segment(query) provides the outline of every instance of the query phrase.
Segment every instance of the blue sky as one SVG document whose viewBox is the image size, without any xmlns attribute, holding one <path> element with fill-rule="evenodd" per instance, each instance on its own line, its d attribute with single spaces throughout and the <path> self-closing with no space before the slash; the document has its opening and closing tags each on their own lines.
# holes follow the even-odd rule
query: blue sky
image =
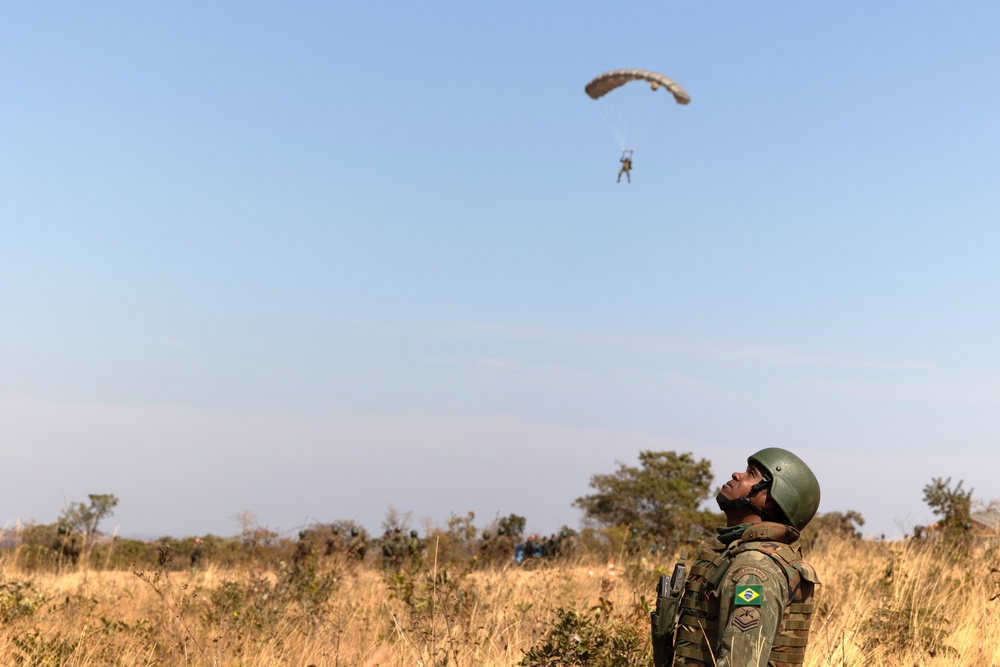
<svg viewBox="0 0 1000 667">
<path fill-rule="evenodd" d="M 935 476 L 963 479 L 983 501 L 1000 495 L 995 481 L 1000 423 L 998 210 L 1000 9 L 995 3 L 678 3 L 431 4 L 299 3 L 0 6 L 0 425 L 9 458 L 2 519 L 47 522 L 88 493 L 113 492 L 122 500 L 113 521 L 126 534 L 234 533 L 233 515 L 249 509 L 271 528 L 289 532 L 310 521 L 355 518 L 375 530 L 389 505 L 438 522 L 473 509 L 481 523 L 514 511 L 545 532 L 580 520 L 571 500 L 587 492 L 588 478 L 651 448 L 690 451 L 710 459 L 720 481 L 758 447 L 786 446 L 813 463 L 824 487 L 823 511 L 858 509 L 873 533 L 895 534 L 931 520 L 920 491 Z M 637 83 L 594 103 L 582 88 L 595 74 L 618 67 L 652 68 L 678 80 L 693 97 L 685 108 Z M 615 183 L 623 127 L 636 149 L 632 185 Z"/>
</svg>

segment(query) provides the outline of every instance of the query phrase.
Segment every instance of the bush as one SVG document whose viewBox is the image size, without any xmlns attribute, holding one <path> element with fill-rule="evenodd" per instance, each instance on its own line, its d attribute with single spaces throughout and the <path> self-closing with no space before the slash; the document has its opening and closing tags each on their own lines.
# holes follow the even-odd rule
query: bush
<svg viewBox="0 0 1000 667">
<path fill-rule="evenodd" d="M 611 603 L 603 599 L 600 605 L 582 613 L 561 608 L 555 610 L 556 622 L 547 630 L 540 643 L 527 651 L 520 664 L 525 667 L 585 666 L 590 667 L 627 667 L 647 663 L 648 635 L 630 624 L 611 617 Z"/>
<path fill-rule="evenodd" d="M 31 617 L 47 600 L 43 595 L 33 590 L 33 584 L 29 581 L 13 581 L 0 584 L 0 622 L 9 623 L 17 619 Z"/>
</svg>

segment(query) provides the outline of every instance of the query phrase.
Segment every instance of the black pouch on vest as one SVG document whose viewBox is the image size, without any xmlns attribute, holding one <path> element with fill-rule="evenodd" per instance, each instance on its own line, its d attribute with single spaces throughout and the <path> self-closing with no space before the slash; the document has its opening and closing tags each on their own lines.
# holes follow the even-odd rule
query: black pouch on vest
<svg viewBox="0 0 1000 667">
<path fill-rule="evenodd" d="M 671 664 L 673 657 L 673 644 L 678 615 L 678 608 L 686 574 L 685 565 L 677 564 L 674 569 L 672 577 L 661 576 L 657 586 L 657 596 L 656 611 L 651 614 L 651 627 L 654 667 L 666 667 Z"/>
</svg>

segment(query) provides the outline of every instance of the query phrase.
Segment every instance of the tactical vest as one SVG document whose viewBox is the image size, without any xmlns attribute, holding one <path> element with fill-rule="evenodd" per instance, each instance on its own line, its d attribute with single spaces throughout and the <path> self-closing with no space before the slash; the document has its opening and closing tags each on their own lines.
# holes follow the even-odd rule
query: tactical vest
<svg viewBox="0 0 1000 667">
<path fill-rule="evenodd" d="M 804 661 L 811 619 L 814 607 L 814 588 L 818 580 L 812 567 L 802 561 L 800 549 L 778 541 L 761 541 L 777 528 L 776 524 L 760 524 L 747 530 L 741 538 L 722 551 L 704 549 L 698 555 L 690 571 L 679 607 L 679 621 L 676 632 L 674 650 L 674 665 L 716 665 L 712 652 L 719 643 L 721 629 L 718 622 L 720 603 L 717 591 L 737 554 L 748 551 L 757 551 L 768 556 L 783 569 L 788 582 L 789 599 L 784 606 L 782 618 L 767 663 L 769 667 L 799 667 Z"/>
</svg>

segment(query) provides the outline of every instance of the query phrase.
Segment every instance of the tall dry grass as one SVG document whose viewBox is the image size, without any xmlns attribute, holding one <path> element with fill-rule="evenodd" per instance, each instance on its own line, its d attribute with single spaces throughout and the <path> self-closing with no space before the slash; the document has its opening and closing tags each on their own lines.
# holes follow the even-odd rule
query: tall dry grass
<svg viewBox="0 0 1000 667">
<path fill-rule="evenodd" d="M 673 565 L 619 555 L 618 566 L 610 571 L 603 557 L 590 564 L 579 558 L 558 563 L 472 569 L 436 562 L 431 552 L 420 567 L 386 574 L 373 562 L 353 566 L 340 558 L 322 559 L 300 569 L 283 565 L 262 572 L 251 566 L 232 570 L 216 562 L 191 573 L 155 568 L 138 572 L 67 568 L 57 573 L 22 569 L 15 549 L 0 555 L 0 665 L 98 665 L 355 666 L 396 665 L 503 666 L 520 664 L 526 651 L 553 639 L 549 632 L 560 612 L 600 609 L 591 619 L 612 634 L 634 627 L 644 635 L 657 572 Z M 872 543 L 837 539 L 813 549 L 810 558 L 823 581 L 806 667 L 825 665 L 875 665 L 1000 666 L 1000 551 L 978 544 L 967 550 L 941 542 Z M 616 663 L 591 658 L 591 664 L 649 664 L 644 653 Z"/>
</svg>

